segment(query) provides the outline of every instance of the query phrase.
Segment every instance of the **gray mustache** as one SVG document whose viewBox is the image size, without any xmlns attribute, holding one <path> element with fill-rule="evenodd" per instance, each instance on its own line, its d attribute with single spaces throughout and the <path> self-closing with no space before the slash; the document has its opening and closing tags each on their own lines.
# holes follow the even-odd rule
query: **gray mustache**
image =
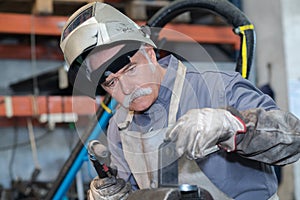
<svg viewBox="0 0 300 200">
<path fill-rule="evenodd" d="M 124 100 L 123 102 L 123 106 L 125 107 L 129 107 L 129 104 L 135 99 L 141 96 L 144 96 L 152 93 L 152 89 L 150 88 L 141 88 L 134 91 L 134 92 L 129 95 L 126 95 Z"/>
</svg>

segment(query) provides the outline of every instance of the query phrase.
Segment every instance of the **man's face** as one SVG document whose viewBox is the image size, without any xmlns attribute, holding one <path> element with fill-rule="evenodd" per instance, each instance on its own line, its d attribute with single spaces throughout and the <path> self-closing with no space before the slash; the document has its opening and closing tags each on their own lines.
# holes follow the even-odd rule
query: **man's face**
<svg viewBox="0 0 300 200">
<path fill-rule="evenodd" d="M 165 73 L 165 69 L 160 66 L 159 65 L 156 60 L 155 53 L 151 47 L 142 47 L 143 49 L 138 51 L 130 59 L 130 63 L 119 70 L 118 72 L 109 74 L 106 79 L 101 85 L 107 92 L 121 104 L 131 110 L 138 111 L 143 111 L 149 108 L 157 98 L 159 92 L 160 84 Z M 92 66 L 97 63 L 98 64 L 94 66 L 100 66 L 98 59 L 103 60 L 103 56 L 108 54 L 102 51 L 94 54 L 89 58 Z M 114 51 L 118 50 L 118 46 Z M 122 48 L 121 44 L 119 48 Z"/>
</svg>

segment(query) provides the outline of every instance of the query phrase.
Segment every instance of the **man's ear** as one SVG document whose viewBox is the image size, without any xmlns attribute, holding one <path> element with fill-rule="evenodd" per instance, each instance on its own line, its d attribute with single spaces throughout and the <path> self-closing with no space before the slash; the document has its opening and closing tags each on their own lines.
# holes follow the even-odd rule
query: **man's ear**
<svg viewBox="0 0 300 200">
<path fill-rule="evenodd" d="M 153 47 L 147 44 L 146 46 L 145 44 L 145 49 L 149 56 L 152 62 L 155 63 L 157 62 L 156 55 L 155 51 L 154 51 Z"/>
</svg>

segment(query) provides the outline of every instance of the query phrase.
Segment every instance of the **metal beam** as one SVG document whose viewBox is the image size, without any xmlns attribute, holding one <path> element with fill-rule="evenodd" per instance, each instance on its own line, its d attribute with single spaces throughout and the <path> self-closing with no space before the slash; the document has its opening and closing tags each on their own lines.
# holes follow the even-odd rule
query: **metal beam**
<svg viewBox="0 0 300 200">
<path fill-rule="evenodd" d="M 13 34 L 32 34 L 41 35 L 56 36 L 60 36 L 61 32 L 61 30 L 67 19 L 67 17 L 63 16 L 38 16 L 26 14 L 3 13 L 0 13 L 0 33 Z"/>
<path fill-rule="evenodd" d="M 46 36 L 56 36 L 58 43 L 61 32 L 62 28 L 67 20 L 67 16 L 39 16 L 24 14 L 0 13 L 0 34 L 32 34 Z M 234 34 L 231 26 L 215 26 L 201 25 L 179 24 L 167 24 L 164 28 L 174 30 L 182 34 L 187 36 L 200 43 L 217 44 L 228 44 L 233 46 L 234 50 L 238 50 L 240 47 L 240 38 Z M 10 45 L 4 44 L 0 44 L 0 59 L 10 58 L 21 59 L 30 59 L 30 45 L 18 44 Z M 52 51 L 49 56 L 49 47 L 37 44 L 37 58 L 54 59 L 63 59 L 62 54 L 58 48 Z M 166 30 L 159 37 L 165 37 L 172 41 L 183 42 L 187 42 L 186 38 L 175 35 Z M 137 24 L 142 25 L 146 23 L 138 20 Z"/>
<path fill-rule="evenodd" d="M 0 96 L 0 117 L 5 117 L 9 118 L 16 117 L 35 117 L 40 116 L 44 114 L 67 114 L 74 113 L 80 115 L 94 115 L 97 109 L 97 105 L 95 100 L 85 96 L 38 96 L 28 95 L 26 96 Z M 102 101 L 102 97 L 98 101 Z"/>
<path fill-rule="evenodd" d="M 68 17 L 62 16 L 34 16 L 32 15 L 20 14 L 0 13 L 0 33 L 28 34 L 44 35 L 55 36 L 60 36 L 62 28 Z M 199 42 L 208 43 L 219 43 L 234 44 L 239 43 L 239 37 L 234 34 L 231 26 L 214 26 L 202 25 L 180 24 L 167 24 L 164 28 L 175 30 L 190 37 Z M 181 38 L 174 38 L 175 41 L 181 41 Z M 141 25 L 145 24 L 145 22 L 136 22 Z"/>
</svg>

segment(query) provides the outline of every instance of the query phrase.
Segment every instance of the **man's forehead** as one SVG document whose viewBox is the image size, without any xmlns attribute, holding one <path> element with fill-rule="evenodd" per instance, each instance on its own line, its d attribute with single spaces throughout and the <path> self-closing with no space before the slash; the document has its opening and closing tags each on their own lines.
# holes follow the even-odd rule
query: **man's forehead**
<svg viewBox="0 0 300 200">
<path fill-rule="evenodd" d="M 120 51 L 125 45 L 126 44 L 117 44 L 119 45 L 112 46 L 105 48 L 98 48 L 92 51 L 90 55 L 88 56 L 89 66 L 93 69 L 91 70 L 95 70 L 100 66 L 110 59 Z"/>
</svg>

